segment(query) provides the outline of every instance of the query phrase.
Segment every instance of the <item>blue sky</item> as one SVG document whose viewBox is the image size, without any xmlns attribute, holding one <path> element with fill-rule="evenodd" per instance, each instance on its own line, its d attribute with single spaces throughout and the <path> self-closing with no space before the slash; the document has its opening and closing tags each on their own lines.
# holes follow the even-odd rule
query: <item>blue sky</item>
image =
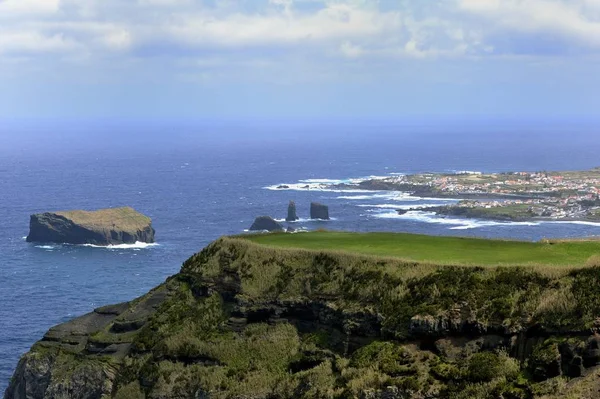
<svg viewBox="0 0 600 399">
<path fill-rule="evenodd" d="M 600 0 L 203 0 L 0 0 L 0 118 L 265 118 L 490 118 L 596 118 L 600 109 Z"/>
</svg>

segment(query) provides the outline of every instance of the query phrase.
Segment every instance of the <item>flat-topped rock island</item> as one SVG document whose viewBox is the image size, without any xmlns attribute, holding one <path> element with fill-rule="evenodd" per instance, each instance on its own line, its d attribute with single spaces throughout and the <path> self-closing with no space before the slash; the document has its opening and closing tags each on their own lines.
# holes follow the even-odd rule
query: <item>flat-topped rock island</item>
<svg viewBox="0 0 600 399">
<path fill-rule="evenodd" d="M 26 241 L 33 242 L 80 244 L 107 245 L 132 244 L 136 242 L 153 243 L 155 232 L 151 224 L 151 219 L 130 207 L 102 209 L 94 211 L 77 210 L 42 213 L 31 215 L 30 222 L 30 230 Z"/>
</svg>

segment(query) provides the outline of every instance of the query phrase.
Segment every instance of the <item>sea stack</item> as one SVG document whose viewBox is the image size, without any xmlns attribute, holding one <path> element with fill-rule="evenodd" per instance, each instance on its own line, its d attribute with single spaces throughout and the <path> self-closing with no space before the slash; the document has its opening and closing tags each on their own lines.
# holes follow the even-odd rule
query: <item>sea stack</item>
<svg viewBox="0 0 600 399">
<path fill-rule="evenodd" d="M 315 219 L 330 220 L 329 215 L 328 206 L 318 203 L 312 202 L 310 208 L 310 215 L 311 219 Z"/>
<path fill-rule="evenodd" d="M 269 216 L 258 216 L 255 220 L 249 230 L 252 231 L 267 231 L 271 232 L 280 231 L 285 231 L 282 225 Z"/>
<path fill-rule="evenodd" d="M 290 201 L 288 207 L 288 211 L 286 219 L 286 221 L 291 222 L 299 220 L 296 210 L 296 205 L 294 201 Z"/>
<path fill-rule="evenodd" d="M 54 212 L 49 212 L 31 215 L 30 220 L 30 231 L 27 237 L 27 242 L 43 242 L 54 243 L 106 245 L 131 244 L 137 242 L 153 243 L 155 232 L 151 224 L 151 219 L 129 207 L 122 207 L 90 211 L 78 210 Z"/>
</svg>

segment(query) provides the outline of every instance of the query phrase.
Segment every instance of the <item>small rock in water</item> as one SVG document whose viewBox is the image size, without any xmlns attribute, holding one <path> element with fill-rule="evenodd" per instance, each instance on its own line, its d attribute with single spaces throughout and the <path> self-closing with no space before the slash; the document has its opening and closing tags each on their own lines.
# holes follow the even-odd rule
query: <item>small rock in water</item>
<svg viewBox="0 0 600 399">
<path fill-rule="evenodd" d="M 288 207 L 288 211 L 286 219 L 288 222 L 296 221 L 299 219 L 297 215 L 296 209 L 296 205 L 294 201 L 290 201 Z"/>
<path fill-rule="evenodd" d="M 328 206 L 318 203 L 312 202 L 311 204 L 310 211 L 310 215 L 311 219 L 317 219 L 330 220 L 329 215 Z"/>
<path fill-rule="evenodd" d="M 271 232 L 278 231 L 284 231 L 284 227 L 270 216 L 258 216 L 255 220 L 249 230 L 252 231 L 267 231 Z"/>
</svg>

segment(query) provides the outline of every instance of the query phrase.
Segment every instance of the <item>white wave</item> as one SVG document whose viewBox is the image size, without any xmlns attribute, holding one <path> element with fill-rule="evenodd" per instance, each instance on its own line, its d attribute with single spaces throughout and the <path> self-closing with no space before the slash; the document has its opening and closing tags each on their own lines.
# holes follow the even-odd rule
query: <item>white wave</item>
<svg viewBox="0 0 600 399">
<path fill-rule="evenodd" d="M 301 218 L 295 221 L 289 222 L 284 219 L 285 218 L 279 219 L 273 219 L 276 221 L 280 223 L 284 223 L 282 222 L 289 223 L 305 223 L 315 221 L 334 221 L 338 219 L 336 218 L 332 217 L 329 219 L 317 219 L 305 218 Z"/>
<path fill-rule="evenodd" d="M 315 178 L 299 180 L 297 183 L 282 183 L 263 187 L 264 189 L 277 191 L 282 190 L 309 191 L 338 192 L 376 192 L 378 191 L 356 189 L 350 188 L 353 186 L 357 186 L 362 182 L 369 180 L 382 180 L 389 179 L 392 175 L 377 176 L 379 175 L 370 175 L 370 176 L 342 179 Z M 350 186 L 351 187 L 342 189 L 333 187 L 332 186 L 343 184 Z"/>
<path fill-rule="evenodd" d="M 22 240 L 26 240 L 27 238 L 27 236 L 23 236 L 22 239 Z"/>
<path fill-rule="evenodd" d="M 48 250 L 52 250 L 56 248 L 56 246 L 52 245 L 35 245 L 36 248 L 44 249 Z"/>
<path fill-rule="evenodd" d="M 90 244 L 83 244 L 80 246 L 97 248 L 112 249 L 143 249 L 158 246 L 160 245 L 157 243 L 147 243 L 138 241 L 133 244 L 125 244 L 109 245 L 105 246 Z"/>
<path fill-rule="evenodd" d="M 501 227 L 518 226 L 536 226 L 540 224 L 540 222 L 505 222 L 474 219 L 468 219 L 441 217 L 431 212 L 417 211 L 411 211 L 401 215 L 396 212 L 386 212 L 373 215 L 373 217 L 380 218 L 389 219 L 412 220 L 427 223 L 438 224 L 452 226 L 448 229 L 455 230 L 462 230 L 495 226 Z"/>
<path fill-rule="evenodd" d="M 301 183 L 305 183 L 330 184 L 340 184 L 346 182 L 347 182 L 347 180 L 335 179 L 304 179 L 299 181 Z"/>
<path fill-rule="evenodd" d="M 330 188 L 331 185 L 318 183 L 312 183 L 308 184 L 304 183 L 297 183 L 293 184 L 280 184 L 263 187 L 263 189 L 274 191 L 306 191 L 323 192 L 346 193 L 361 193 L 378 192 L 372 190 L 348 189 Z"/>
<path fill-rule="evenodd" d="M 417 201 L 423 199 L 419 197 L 412 197 L 409 193 L 403 192 L 386 192 L 378 191 L 373 194 L 361 195 L 350 195 L 338 196 L 337 199 L 356 200 L 365 200 L 380 199 L 396 201 Z"/>
<path fill-rule="evenodd" d="M 403 204 L 405 205 L 399 204 L 360 204 L 355 206 L 366 208 L 379 209 L 400 209 L 405 210 L 416 209 L 420 209 L 440 206 L 440 203 L 428 203 L 424 204 Z M 448 200 L 448 203 L 452 203 L 456 202 L 456 200 Z"/>
<path fill-rule="evenodd" d="M 286 221 L 286 219 L 285 218 L 281 218 L 279 219 L 273 219 L 276 221 L 280 223 L 302 223 L 309 222 L 312 220 L 308 218 L 299 218 L 298 220 L 292 221 Z"/>
</svg>

